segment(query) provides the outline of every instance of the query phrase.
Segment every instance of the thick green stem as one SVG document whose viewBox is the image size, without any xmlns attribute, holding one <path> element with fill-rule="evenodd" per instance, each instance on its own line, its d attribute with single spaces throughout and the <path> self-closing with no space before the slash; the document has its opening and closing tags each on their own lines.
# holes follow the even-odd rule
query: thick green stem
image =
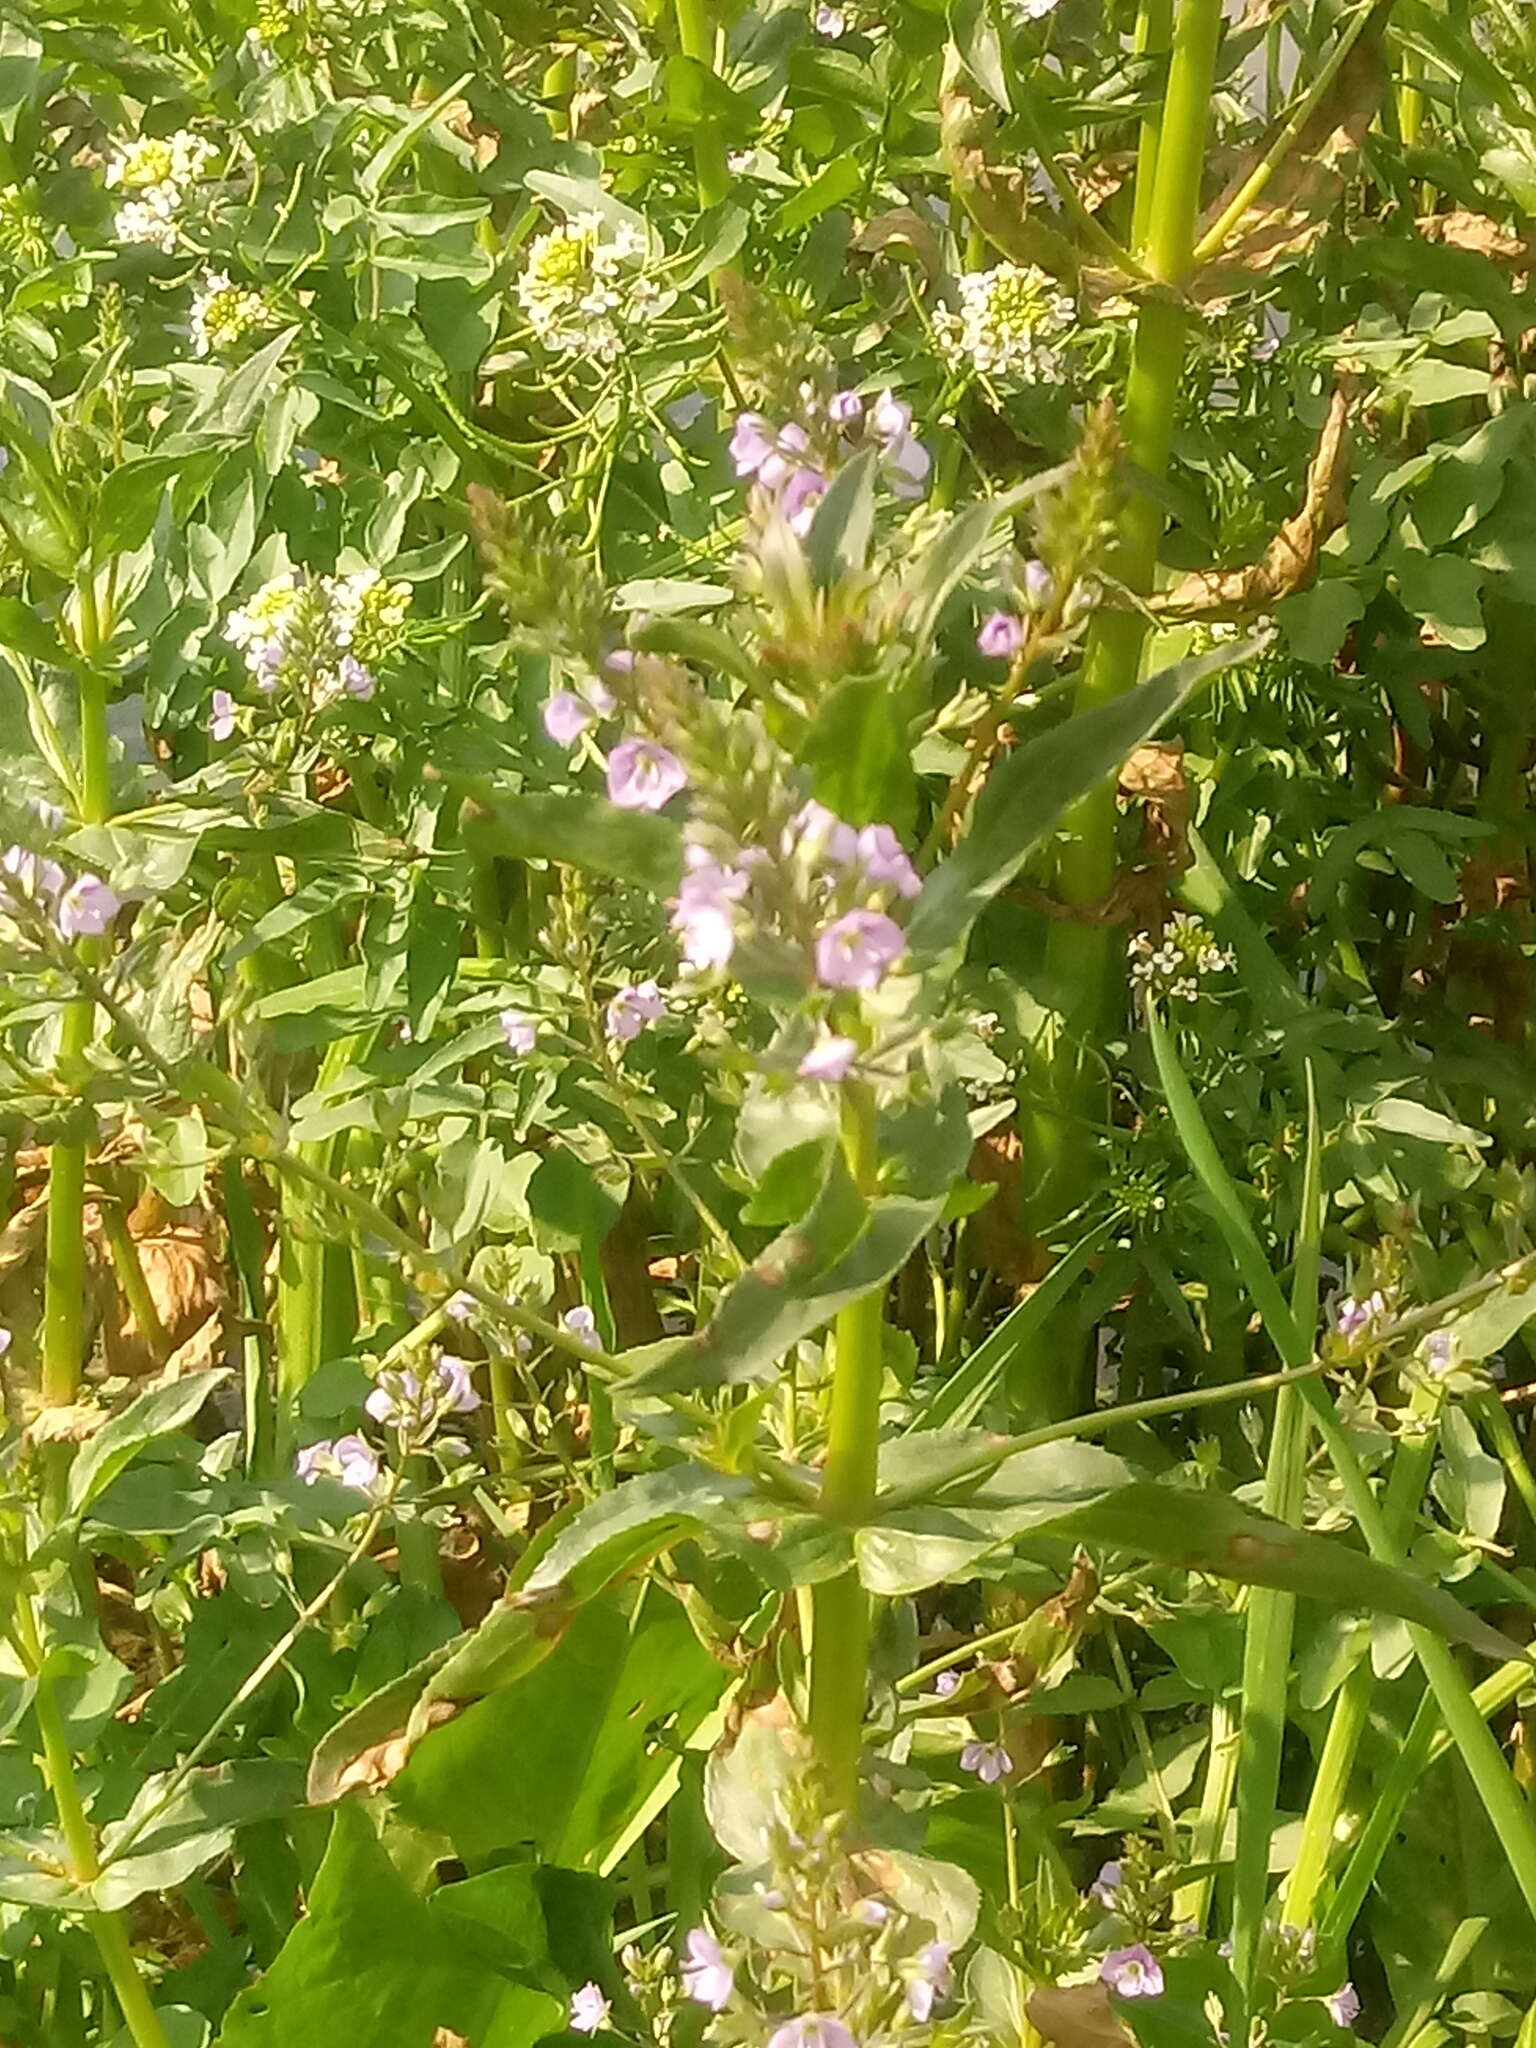
<svg viewBox="0 0 1536 2048">
<path fill-rule="evenodd" d="M 82 1139 L 54 1145 L 50 1154 L 45 1297 L 42 1336 L 42 1394 L 45 1405 L 67 1407 L 77 1399 L 85 1349 L 86 1311 L 84 1215 L 87 1147 Z M 79 671 L 81 823 L 104 824 L 110 815 L 110 783 L 105 681 L 88 664 Z M 96 1027 L 94 1005 L 86 998 L 66 1005 L 60 1021 L 59 1064 L 66 1072 L 85 1055 Z M 45 1489 L 51 1519 L 62 1513 L 70 1452 L 67 1443 L 50 1446 L 45 1461 Z M 93 603 L 82 610 L 82 653 L 90 664 L 98 651 L 99 628 Z M 102 941 L 82 938 L 78 943 L 82 959 L 95 966 L 104 953 Z"/>
<path fill-rule="evenodd" d="M 23 1595 L 16 1604 L 16 1637 L 34 1682 L 33 1708 L 43 1752 L 43 1770 L 56 1811 L 71 1877 L 80 1885 L 92 1884 L 102 1872 L 95 1839 L 80 1793 L 74 1759 L 51 1675 L 45 1669 L 44 1651 L 28 1596 Z M 169 2048 L 166 2036 L 138 1970 L 120 1912 L 83 1915 L 94 1938 L 125 2023 L 138 2048 Z"/>
<path fill-rule="evenodd" d="M 1182 0 L 1173 38 L 1161 130 L 1143 141 L 1136 216 L 1145 222 L 1144 264 L 1153 282 L 1140 307 L 1122 419 L 1126 453 L 1139 470 L 1159 481 L 1168 471 L 1185 352 L 1187 317 L 1180 291 L 1192 264 L 1222 14 L 1221 0 Z M 1048 933 L 1046 983 L 1062 1016 L 1058 1036 L 1046 1051 L 1026 1135 L 1024 1197 L 1031 1234 L 1047 1241 L 1086 1193 L 1094 1153 L 1083 1141 L 1099 1085 L 1091 1044 L 1106 1005 L 1119 935 L 1090 915 L 1111 889 L 1115 857 L 1116 789 L 1111 781 L 1078 804 L 1066 819 L 1057 862 L 1056 893 L 1084 914 L 1056 920 Z M 1100 611 L 1090 630 L 1076 708 L 1090 710 L 1135 686 L 1149 626 L 1139 609 Z M 1145 595 L 1153 586 L 1164 522 L 1162 505 L 1140 491 L 1124 506 L 1112 573 L 1130 591 Z M 1140 181 L 1152 177 L 1150 201 L 1143 207 Z"/>
<path fill-rule="evenodd" d="M 706 209 L 720 204 L 729 193 L 731 184 L 725 143 L 714 120 L 706 115 L 694 130 L 694 151 L 699 204 Z M 679 40 L 682 53 L 713 72 L 715 63 L 715 32 L 707 0 L 674 0 Z"/>
<path fill-rule="evenodd" d="M 810 1705 L 810 1727 L 816 1754 L 834 1810 L 848 1814 L 856 1812 L 871 1620 L 869 1599 L 854 1568 L 813 1588 Z M 822 1514 L 851 1525 L 866 1517 L 876 1497 L 880 1398 L 883 1369 L 884 1293 L 875 1291 L 844 1309 L 836 1320 L 827 1452 L 820 1501 Z M 875 1108 L 867 1089 L 850 1088 L 844 1115 L 844 1141 L 851 1171 L 862 1190 L 872 1188 L 876 1169 Z"/>
<path fill-rule="evenodd" d="M 1163 97 L 1153 93 L 1140 123 L 1131 248 L 1138 259 L 1145 255 L 1151 226 L 1158 152 L 1164 120 Z M 1141 0 L 1133 45 L 1136 54 L 1157 57 L 1167 56 L 1172 42 L 1175 0 Z"/>
</svg>

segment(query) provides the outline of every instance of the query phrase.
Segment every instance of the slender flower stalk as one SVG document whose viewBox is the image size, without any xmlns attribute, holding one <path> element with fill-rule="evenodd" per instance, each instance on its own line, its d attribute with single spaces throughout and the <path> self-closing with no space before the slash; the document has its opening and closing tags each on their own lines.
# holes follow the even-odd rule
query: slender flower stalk
<svg viewBox="0 0 1536 2048">
<path fill-rule="evenodd" d="M 694 130 L 694 150 L 698 196 L 701 207 L 708 209 L 721 203 L 729 193 L 731 180 L 725 143 L 713 118 L 706 114 Z M 715 32 L 708 0 L 674 0 L 681 53 L 713 72 L 715 61 Z"/>
</svg>

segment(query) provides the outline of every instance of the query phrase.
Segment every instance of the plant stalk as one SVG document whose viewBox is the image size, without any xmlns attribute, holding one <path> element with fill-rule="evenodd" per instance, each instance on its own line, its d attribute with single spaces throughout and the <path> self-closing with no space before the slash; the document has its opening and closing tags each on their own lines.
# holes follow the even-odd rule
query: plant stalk
<svg viewBox="0 0 1536 2048">
<path fill-rule="evenodd" d="M 849 1815 L 856 1813 L 871 1621 L 870 1600 L 854 1566 L 836 1578 L 819 1582 L 813 1589 L 809 1730 L 834 1810 Z M 849 1525 L 867 1518 L 876 1498 L 880 1395 L 883 1372 L 884 1294 L 876 1290 L 842 1310 L 836 1321 L 827 1453 L 820 1499 L 821 1513 Z M 843 1135 L 850 1170 L 862 1193 L 873 1189 L 877 1162 L 875 1105 L 867 1087 L 850 1087 L 845 1105 Z"/>
<path fill-rule="evenodd" d="M 1168 471 L 1185 351 L 1188 318 L 1180 291 L 1192 267 L 1222 16 L 1221 0 L 1181 0 L 1172 38 L 1168 82 L 1161 127 L 1155 136 L 1143 134 L 1135 213 L 1145 224 L 1144 265 L 1152 281 L 1140 305 L 1122 421 L 1126 455 L 1146 476 L 1160 481 Z M 1062 1014 L 1057 1037 L 1045 1052 L 1025 1141 L 1025 1215 L 1032 1236 L 1050 1243 L 1060 1223 L 1078 1207 L 1092 1169 L 1092 1152 L 1080 1142 L 1098 1086 L 1091 1042 L 1108 997 L 1116 933 L 1090 915 L 1111 889 L 1115 863 L 1116 790 L 1112 781 L 1082 800 L 1065 819 L 1057 861 L 1056 894 L 1083 914 L 1054 920 L 1047 937 L 1045 982 Z M 1149 625 L 1140 609 L 1101 609 L 1090 628 L 1075 708 L 1087 711 L 1124 693 L 1138 681 Z M 1144 595 L 1152 589 L 1164 524 L 1163 506 L 1152 496 L 1136 491 L 1124 504 L 1111 573 L 1131 592 Z M 1154 37 L 1159 23 L 1149 0 L 1146 33 Z M 1143 207 L 1142 183 L 1150 176 L 1151 197 Z"/>
<path fill-rule="evenodd" d="M 707 210 L 723 202 L 730 190 L 731 182 L 725 143 L 713 118 L 705 116 L 694 130 L 694 153 L 699 206 Z M 713 72 L 715 67 L 715 33 L 708 0 L 674 0 L 679 43 L 683 54 Z"/>
</svg>

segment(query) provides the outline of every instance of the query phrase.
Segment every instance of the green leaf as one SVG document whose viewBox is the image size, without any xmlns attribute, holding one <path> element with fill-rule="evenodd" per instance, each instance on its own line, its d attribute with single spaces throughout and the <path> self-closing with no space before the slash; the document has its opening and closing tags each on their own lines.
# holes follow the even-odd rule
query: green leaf
<svg viewBox="0 0 1536 2048">
<path fill-rule="evenodd" d="M 675 893 L 682 871 L 682 839 L 679 825 L 657 814 L 623 809 L 593 795 L 520 794 L 506 795 L 477 787 L 466 806 L 463 821 L 464 840 L 473 850 L 523 859 L 539 858 L 636 883 L 659 897 Z"/>
<path fill-rule="evenodd" d="M 843 1306 L 884 1285 L 897 1272 L 942 1214 L 950 1182 L 962 1171 L 970 1149 L 969 1127 L 956 1099 L 907 1120 L 903 1150 L 915 1169 L 909 1192 L 864 1199 L 853 1186 L 840 1152 L 833 1153 L 823 1186 L 811 1211 L 770 1245 L 722 1298 L 709 1325 L 628 1383 L 630 1392 L 661 1392 L 771 1379 L 778 1362 L 794 1344 L 830 1323 Z M 885 1139 L 895 1142 L 899 1127 L 891 1126 Z M 883 1156 L 896 1159 L 887 1141 Z"/>
<path fill-rule="evenodd" d="M 866 563 L 874 525 L 874 492 L 878 458 L 875 450 L 866 450 L 840 469 L 816 509 L 804 547 L 812 579 L 824 590 L 844 576 L 862 571 Z"/>
<path fill-rule="evenodd" d="M 596 178 L 578 178 L 560 173 L 531 170 L 523 178 L 527 188 L 552 203 L 569 219 L 587 212 L 595 212 L 601 216 L 610 228 L 629 226 L 644 235 L 647 225 L 641 215 L 618 199 Z"/>
<path fill-rule="evenodd" d="M 366 198 L 374 199 L 397 168 L 441 115 L 475 82 L 475 72 L 462 74 L 430 103 L 412 114 L 375 153 L 358 175 L 358 188 Z"/>
<path fill-rule="evenodd" d="M 1408 1136 L 1443 1145 L 1451 1144 L 1484 1148 L 1492 1144 L 1490 1136 L 1426 1106 L 1399 1096 L 1389 1096 L 1376 1103 L 1370 1113 L 1369 1121 L 1378 1127 L 1398 1135 Z"/>
<path fill-rule="evenodd" d="M 806 1214 L 825 1178 L 832 1140 L 831 1134 L 788 1147 L 771 1158 L 742 1214 L 742 1221 L 755 1227 L 781 1225 Z"/>
<path fill-rule="evenodd" d="M 203 434 L 234 438 L 244 435 L 276 391 L 277 374 L 283 355 L 301 330 L 296 324 L 286 328 L 245 361 L 231 370 L 189 424 Z"/>
<path fill-rule="evenodd" d="M 120 1910 L 147 1892 L 169 1891 L 230 1850 L 240 1826 L 284 1815 L 303 1803 L 303 1768 L 298 1763 L 271 1758 L 244 1758 L 194 1772 L 166 1809 L 140 1830 L 140 1823 L 153 1813 L 165 1794 L 167 1774 L 155 1773 L 145 1779 L 127 1813 L 102 1831 L 103 1872 L 89 1889 L 101 1911 Z M 117 1845 L 127 1842 L 126 1854 Z"/>
<path fill-rule="evenodd" d="M 1461 556 L 1446 554 L 1416 559 L 1399 575 L 1399 591 L 1405 605 L 1414 615 L 1425 620 L 1448 646 L 1466 650 L 1482 646 L 1487 637 L 1481 602 L 1481 589 L 1485 573 L 1477 564 Z"/>
<path fill-rule="evenodd" d="M 907 928 L 914 954 L 934 956 L 962 942 L 985 906 L 1014 878 L 1034 848 L 1051 833 L 1063 813 L 1117 770 L 1132 750 L 1156 733 L 1209 678 L 1252 657 L 1262 643 L 1248 639 L 1179 663 L 1112 701 L 1073 718 L 1016 751 L 993 770 L 978 802 L 971 832 L 927 880 Z"/>
<path fill-rule="evenodd" d="M 773 233 L 779 236 L 792 235 L 834 207 L 851 198 L 862 188 L 864 174 L 857 159 L 851 154 L 842 154 L 829 161 L 812 181 L 779 208 L 771 223 Z"/>
<path fill-rule="evenodd" d="M 915 650 L 925 649 L 945 604 L 970 569 L 990 548 L 1000 525 L 1041 494 L 1060 486 L 1068 473 L 1066 465 L 1047 472 L 1000 496 L 973 503 L 951 518 L 939 536 L 915 559 L 903 583 L 903 629 Z"/>
<path fill-rule="evenodd" d="M 71 1515 L 80 1516 L 144 1448 L 184 1427 L 199 1411 L 213 1390 L 228 1375 L 221 1370 L 193 1374 L 139 1396 L 91 1437 L 81 1449 L 70 1468 L 69 1505 Z"/>
<path fill-rule="evenodd" d="M 544 1233 L 539 1240 L 543 1249 L 571 1250 L 602 1242 L 617 1221 L 623 1205 L 621 1200 L 569 1146 L 555 1146 L 542 1157 L 527 1184 L 526 1197 L 529 1214 Z"/>
<path fill-rule="evenodd" d="M 520 1590 L 530 1597 L 562 1590 L 573 1600 L 585 1600 L 650 1557 L 661 1553 L 681 1532 L 723 1518 L 734 1527 L 735 1508 L 752 1494 L 750 1481 L 693 1464 L 678 1464 L 631 1478 L 580 1510 L 539 1558 Z"/>
<path fill-rule="evenodd" d="M 1275 609 L 1276 620 L 1298 661 L 1323 668 L 1332 664 L 1351 625 L 1363 617 L 1367 599 L 1354 583 L 1332 577 L 1315 583 L 1307 590 L 1281 600 Z"/>
<path fill-rule="evenodd" d="M 801 753 L 813 776 L 813 795 L 836 814 L 855 824 L 889 821 L 898 825 L 911 816 L 915 783 L 904 694 L 885 677 L 858 677 L 836 684 L 821 700 Z"/>
<path fill-rule="evenodd" d="M 69 666 L 71 659 L 56 631 L 31 605 L 13 596 L 0 596 L 0 648 L 18 653 L 28 660 L 51 666 Z"/>
<path fill-rule="evenodd" d="M 750 134 L 755 120 L 753 108 L 708 65 L 679 51 L 667 57 L 662 69 L 662 112 L 668 125 L 690 131 L 706 125 L 724 131 L 728 138 Z"/>
<path fill-rule="evenodd" d="M 1434 357 L 1424 357 L 1406 367 L 1395 380 L 1414 406 L 1422 407 L 1487 395 L 1491 381 L 1488 372 Z"/>
<path fill-rule="evenodd" d="M 1496 1660 L 1524 1659 L 1524 1650 L 1439 1588 L 1334 1539 L 1258 1516 L 1230 1496 L 1142 1482 L 1120 1490 L 1052 1525 L 1050 1534 L 1095 1543 L 1240 1583 L 1275 1588 L 1340 1608 L 1395 1615 Z"/>
<path fill-rule="evenodd" d="M 1536 1289 L 1522 1282 L 1503 1284 L 1445 1326 L 1453 1341 L 1452 1357 L 1458 1362 L 1475 1363 L 1498 1353 L 1536 1314 Z"/>
<path fill-rule="evenodd" d="M 1000 109 L 1012 112 L 1012 102 L 1000 42 L 988 0 L 954 0 L 949 10 L 951 31 L 957 49 L 974 81 Z"/>
<path fill-rule="evenodd" d="M 397 1871 L 366 1812 L 354 1803 L 337 1809 L 326 1854 L 308 1896 L 307 1908 L 269 1969 L 234 2000 L 218 2038 L 218 2048 L 292 2048 L 303 2042 L 344 2042 L 347 2048 L 430 2048 L 442 2028 L 489 2047 L 501 2039 L 502 2015 L 514 2012 L 522 2023 L 510 2036 L 519 2047 L 562 2027 L 563 2002 L 522 1986 L 479 1964 L 444 1937 L 443 1921 Z M 530 1995 L 539 2002 L 530 2026 Z"/>
</svg>

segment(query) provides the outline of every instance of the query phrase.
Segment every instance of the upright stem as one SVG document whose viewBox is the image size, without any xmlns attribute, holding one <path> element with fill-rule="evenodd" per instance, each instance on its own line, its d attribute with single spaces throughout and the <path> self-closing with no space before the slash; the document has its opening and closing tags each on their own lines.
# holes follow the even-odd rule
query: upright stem
<svg viewBox="0 0 1536 2048">
<path fill-rule="evenodd" d="M 813 1588 L 810 1711 L 812 1741 L 835 1811 L 855 1813 L 867 1682 L 870 1605 L 855 1568 Z M 821 1513 L 835 1521 L 856 1522 L 867 1515 L 876 1495 L 880 1396 L 883 1368 L 884 1291 L 874 1291 L 843 1310 L 836 1320 L 827 1453 L 820 1499 Z M 849 1167 L 862 1192 L 872 1190 L 877 1163 L 875 1106 L 866 1087 L 848 1088 L 842 1131 Z"/>
<path fill-rule="evenodd" d="M 72 1753 L 52 1677 L 45 1668 L 44 1652 L 29 1598 L 25 1593 L 16 1602 L 16 1637 L 34 1682 L 33 1708 L 43 1752 L 43 1767 L 63 1838 L 71 1877 L 82 1886 L 93 1883 L 102 1871 L 94 1835 L 81 1797 Z M 166 2037 L 135 1962 L 120 1912 L 100 1912 L 83 1916 L 94 1938 L 126 2024 L 138 2048 L 168 2048 Z"/>
<path fill-rule="evenodd" d="M 1131 247 L 1137 257 L 1144 255 L 1150 234 L 1155 188 L 1157 158 L 1164 121 L 1164 104 L 1161 96 L 1151 95 L 1140 126 Z M 1136 54 L 1161 57 L 1169 53 L 1173 35 L 1174 0 L 1141 0 L 1133 45 Z"/>
<path fill-rule="evenodd" d="M 68 1407 L 77 1399 L 84 1354 L 86 1297 L 84 1220 L 87 1146 L 82 1139 L 55 1144 L 50 1153 L 45 1296 L 42 1336 L 42 1397 L 48 1407 Z M 92 665 L 99 650 L 100 631 L 93 598 L 87 603 L 82 589 L 81 650 L 85 662 L 79 677 L 81 823 L 104 824 L 111 813 L 105 681 Z M 86 1054 L 95 1029 L 95 1007 L 87 997 L 66 1005 L 60 1023 L 59 1064 L 66 1072 Z M 49 1446 L 44 1467 L 46 1504 L 52 1520 L 62 1513 L 70 1452 L 66 1442 Z M 105 941 L 89 938 L 78 941 L 81 957 L 94 967 L 105 954 Z"/>
<path fill-rule="evenodd" d="M 697 189 L 700 206 L 707 209 L 720 204 L 728 195 L 731 183 L 725 144 L 713 119 L 705 116 L 694 129 L 694 143 Z M 715 34 L 708 0 L 674 0 L 679 41 L 683 54 L 713 71 L 715 62 Z"/>
<path fill-rule="evenodd" d="M 1185 351 L 1187 316 L 1180 290 L 1192 265 L 1222 14 L 1221 0 L 1181 0 L 1172 42 L 1167 91 L 1160 130 L 1143 132 L 1136 210 L 1145 232 L 1144 265 L 1153 282 L 1141 303 L 1122 418 L 1125 452 L 1141 472 L 1160 480 L 1168 470 Z M 1116 935 L 1088 912 L 1108 894 L 1114 876 L 1116 792 L 1110 781 L 1075 807 L 1065 820 L 1055 879 L 1058 896 L 1085 913 L 1055 920 L 1048 935 L 1046 986 L 1056 991 L 1063 1014 L 1058 1037 L 1045 1053 L 1026 1132 L 1024 1193 L 1029 1227 L 1036 1238 L 1048 1238 L 1086 1192 L 1093 1154 L 1082 1142 L 1097 1088 L 1091 1046 L 1106 1000 Z M 1141 610 L 1127 607 L 1100 611 L 1090 629 L 1076 708 L 1090 710 L 1135 686 L 1149 626 Z M 1152 496 L 1137 493 L 1124 504 L 1113 568 L 1115 579 L 1136 594 L 1151 591 L 1164 524 L 1163 508 Z M 1152 48 L 1161 21 L 1157 0 L 1147 0 L 1141 29 Z"/>
</svg>

